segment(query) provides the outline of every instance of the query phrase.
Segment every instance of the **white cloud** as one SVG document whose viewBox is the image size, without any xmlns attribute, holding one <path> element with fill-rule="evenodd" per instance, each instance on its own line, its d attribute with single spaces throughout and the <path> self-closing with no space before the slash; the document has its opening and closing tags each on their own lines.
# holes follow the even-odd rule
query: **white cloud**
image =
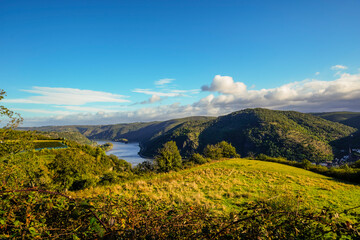
<svg viewBox="0 0 360 240">
<path fill-rule="evenodd" d="M 240 82 L 235 82 L 231 77 L 216 75 L 210 85 L 202 87 L 203 91 L 208 91 L 217 92 L 217 94 L 212 93 L 205 97 L 189 105 L 173 104 L 154 107 L 144 107 L 136 110 L 116 111 L 92 111 L 73 114 L 64 114 L 51 117 L 41 118 L 27 118 L 24 123 L 28 126 L 53 125 L 78 124 L 109 124 L 142 121 L 147 121 L 164 120 L 189 116 L 196 116 L 200 115 L 209 116 L 216 116 L 247 108 L 264 107 L 264 108 L 286 110 L 293 110 L 305 112 L 342 111 L 360 111 L 360 74 L 353 74 L 343 73 L 336 79 L 332 81 L 323 81 L 315 79 L 307 79 L 302 81 L 289 83 L 275 88 L 263 89 L 258 90 L 248 89 L 244 83 Z M 146 102 L 151 103 L 168 96 L 179 96 L 176 94 L 183 94 L 182 89 L 175 92 L 160 93 L 147 89 L 137 89 L 137 92 L 152 95 Z M 73 105 L 60 106 L 68 110 L 76 110 Z"/>
<path fill-rule="evenodd" d="M 63 108 L 67 110 L 79 112 L 111 112 L 115 112 L 119 110 L 117 109 L 106 108 L 106 106 L 102 107 L 95 107 L 77 106 L 55 106 L 58 108 Z"/>
<path fill-rule="evenodd" d="M 234 82 L 233 78 L 228 76 L 224 76 L 216 75 L 213 80 L 210 86 L 205 85 L 200 88 L 204 91 L 206 91 L 217 92 L 225 94 L 241 94 L 245 92 L 246 92 L 246 86 L 244 83 L 240 82 Z"/>
<path fill-rule="evenodd" d="M 51 110 L 35 109 L 19 108 L 13 108 L 15 109 L 11 109 L 16 112 L 21 112 L 19 111 L 24 112 L 34 113 L 49 114 L 53 115 L 56 114 L 71 114 L 71 112 L 67 111 L 55 111 Z"/>
<path fill-rule="evenodd" d="M 141 102 L 141 104 L 149 104 L 161 101 L 161 97 L 157 95 L 153 94 L 155 95 L 153 95 L 146 101 Z"/>
<path fill-rule="evenodd" d="M 347 66 L 341 65 L 334 65 L 336 66 L 332 66 L 331 69 L 332 70 L 344 70 L 348 68 Z"/>
<path fill-rule="evenodd" d="M 43 117 L 27 118 L 24 122 L 24 126 L 36 126 L 57 125 L 90 124 L 106 124 L 125 123 L 143 121 L 153 121 L 166 120 L 174 118 L 180 118 L 186 116 L 203 115 L 201 108 L 196 108 L 190 105 L 183 106 L 178 103 L 174 104 L 149 108 L 143 108 L 133 111 L 111 112 L 85 113 L 81 113 L 66 115 L 60 115 L 49 117 Z"/>
<path fill-rule="evenodd" d="M 134 90 L 133 91 L 133 92 L 146 94 L 149 95 L 156 95 L 160 97 L 175 97 L 180 96 L 182 95 L 176 92 L 171 91 L 169 92 L 163 92 L 153 91 L 150 89 L 136 89 Z"/>
<path fill-rule="evenodd" d="M 166 92 L 164 91 L 154 91 L 150 89 L 134 89 L 133 92 L 146 94 L 149 95 L 155 95 L 161 97 L 173 97 L 186 96 L 186 94 L 194 94 L 199 93 L 199 90 L 167 90 Z"/>
<path fill-rule="evenodd" d="M 155 85 L 163 85 L 168 84 L 175 80 L 176 79 L 166 78 L 165 79 L 161 79 L 157 81 L 155 81 Z"/>
<path fill-rule="evenodd" d="M 119 103 L 130 102 L 129 100 L 123 99 L 127 97 L 125 96 L 106 92 L 89 90 L 85 90 L 70 88 L 63 88 L 41 87 L 34 87 L 30 90 L 21 90 L 25 92 L 41 95 L 39 96 L 32 96 L 28 98 L 22 99 L 6 99 L 2 102 L 13 103 L 21 103 L 44 104 L 67 105 L 73 105 L 71 106 L 79 105 L 83 105 L 87 103 L 104 102 L 110 102 Z"/>
<path fill-rule="evenodd" d="M 274 109 L 289 109 L 307 112 L 308 111 L 335 111 L 339 110 L 360 111 L 360 74 L 354 75 L 344 73 L 337 79 L 333 81 L 322 81 L 314 79 L 290 83 L 273 89 L 247 90 L 245 84 L 238 82 L 233 82 L 232 78 L 226 77 L 216 76 L 210 86 L 203 87 L 203 91 L 217 91 L 220 95 L 215 98 L 212 94 L 196 103 L 194 105 L 209 109 L 220 109 L 224 112 L 228 112 L 235 111 L 240 109 L 256 107 L 264 107 Z"/>
<path fill-rule="evenodd" d="M 315 74 L 316 76 L 320 75 L 320 72 L 316 72 Z"/>
</svg>

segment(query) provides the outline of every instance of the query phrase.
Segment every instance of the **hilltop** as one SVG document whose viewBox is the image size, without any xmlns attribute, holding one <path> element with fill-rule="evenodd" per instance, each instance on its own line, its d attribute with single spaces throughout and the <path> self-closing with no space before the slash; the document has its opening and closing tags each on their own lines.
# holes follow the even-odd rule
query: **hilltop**
<svg viewBox="0 0 360 240">
<path fill-rule="evenodd" d="M 313 115 L 318 116 L 327 120 L 333 121 L 334 122 L 338 122 L 343 124 L 349 126 L 359 129 L 360 129 L 360 113 L 356 112 L 327 112 L 323 113 L 313 113 Z"/>
<path fill-rule="evenodd" d="M 347 153 L 349 152 L 349 149 L 360 149 L 360 113 L 356 112 L 330 112 L 326 113 L 314 113 L 315 116 L 318 116 L 325 119 L 343 124 L 357 129 L 358 131 L 353 133 L 350 135 L 342 139 L 333 142 L 332 144 L 335 148 L 339 150 L 343 150 L 343 151 L 342 155 L 340 152 L 339 156 L 344 155 L 344 152 Z M 360 159 L 360 152 L 356 153 L 355 151 L 355 153 Z"/>
<path fill-rule="evenodd" d="M 143 151 L 149 155 L 154 154 L 151 150 L 169 140 L 176 141 L 183 154 L 188 156 L 193 151 L 201 152 L 207 144 L 214 144 L 224 140 L 232 144 L 242 156 L 256 155 L 260 153 L 276 157 L 281 156 L 291 160 L 297 160 L 308 159 L 314 161 L 332 159 L 333 150 L 330 144 L 332 141 L 343 138 L 356 131 L 356 129 L 311 115 L 292 111 L 279 111 L 257 108 L 259 109 L 247 109 L 222 116 L 210 121 L 193 123 L 189 122 L 182 125 L 165 135 L 152 139 L 145 144 Z"/>
</svg>

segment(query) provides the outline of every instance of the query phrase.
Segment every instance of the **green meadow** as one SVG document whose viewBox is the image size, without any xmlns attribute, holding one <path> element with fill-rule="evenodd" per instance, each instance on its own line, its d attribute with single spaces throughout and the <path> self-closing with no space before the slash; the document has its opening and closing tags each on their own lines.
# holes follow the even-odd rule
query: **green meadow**
<svg viewBox="0 0 360 240">
<path fill-rule="evenodd" d="M 94 196 L 101 194 L 119 194 L 126 198 L 133 198 L 139 196 L 145 196 L 154 201 L 164 201 L 175 206 L 181 204 L 190 204 L 206 206 L 207 208 L 219 213 L 223 211 L 229 212 L 238 209 L 241 204 L 248 202 L 261 200 L 289 204 L 294 204 L 300 207 L 314 210 L 326 207 L 340 212 L 344 210 L 358 206 L 360 199 L 360 186 L 351 183 L 347 183 L 302 169 L 277 163 L 237 158 L 214 162 L 176 172 L 165 173 L 148 176 L 116 185 L 92 188 L 76 192 L 76 197 Z"/>
</svg>

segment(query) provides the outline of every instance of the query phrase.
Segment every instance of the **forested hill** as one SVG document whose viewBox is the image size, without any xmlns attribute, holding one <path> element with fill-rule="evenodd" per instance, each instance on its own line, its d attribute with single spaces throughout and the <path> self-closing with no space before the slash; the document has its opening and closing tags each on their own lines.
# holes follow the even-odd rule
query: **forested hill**
<svg viewBox="0 0 360 240">
<path fill-rule="evenodd" d="M 358 131 L 345 138 L 335 141 L 332 145 L 338 149 L 346 149 L 347 153 L 349 148 L 354 149 L 360 149 L 360 113 L 358 112 L 329 112 L 327 113 L 314 113 L 315 116 L 318 116 L 331 121 L 338 122 L 351 127 L 357 128 Z"/>
<path fill-rule="evenodd" d="M 224 140 L 231 143 L 242 156 L 255 155 L 261 153 L 276 157 L 281 156 L 291 160 L 298 160 L 307 159 L 315 161 L 332 159 L 334 151 L 332 143 L 341 141 L 351 134 L 355 133 L 357 129 L 324 119 L 317 116 L 291 111 L 280 111 L 256 108 L 258 109 L 247 109 L 216 118 L 206 117 L 193 117 L 157 122 L 122 124 L 98 126 L 68 126 L 33 128 L 37 130 L 46 131 L 77 131 L 92 139 L 100 139 L 115 140 L 123 138 L 140 143 L 142 155 L 151 157 L 155 155 L 157 150 L 167 141 L 174 140 L 179 148 L 184 158 L 195 152 L 202 152 L 206 145 L 216 143 Z M 336 146 L 343 146 L 338 144 Z"/>
<path fill-rule="evenodd" d="M 146 156 L 154 154 L 154 150 L 163 143 L 169 140 L 174 140 L 181 149 L 182 155 L 189 155 L 192 151 L 202 152 L 203 148 L 208 144 L 214 144 L 224 140 L 231 143 L 242 156 L 255 155 L 261 153 L 271 156 L 281 156 L 291 160 L 297 160 L 308 159 L 314 161 L 333 159 L 333 149 L 330 143 L 334 141 L 345 137 L 356 131 L 356 129 L 311 115 L 292 111 L 278 111 L 263 109 L 247 109 L 216 118 L 211 121 L 200 123 L 186 123 L 166 134 L 150 140 L 144 144 L 143 152 Z"/>
<path fill-rule="evenodd" d="M 327 112 L 323 113 L 313 113 L 313 115 L 318 116 L 327 120 L 333 121 L 334 122 L 338 122 L 355 128 L 360 129 L 360 113 L 358 112 Z"/>
<path fill-rule="evenodd" d="M 35 130 L 45 132 L 79 132 L 88 138 L 93 139 L 116 140 L 125 138 L 131 142 L 139 142 L 141 143 L 147 141 L 152 138 L 162 135 L 172 130 L 182 124 L 186 122 L 206 122 L 215 119 L 215 117 L 207 117 L 198 116 L 194 117 L 190 117 L 178 119 L 166 120 L 168 121 L 140 122 L 119 124 L 109 125 L 78 125 L 56 126 L 33 127 L 23 128 L 18 128 L 21 130 Z"/>
</svg>

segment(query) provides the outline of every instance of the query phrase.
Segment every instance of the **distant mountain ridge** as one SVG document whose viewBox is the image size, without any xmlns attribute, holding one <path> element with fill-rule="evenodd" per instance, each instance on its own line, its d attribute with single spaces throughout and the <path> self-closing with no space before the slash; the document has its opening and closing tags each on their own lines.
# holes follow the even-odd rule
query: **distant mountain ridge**
<svg viewBox="0 0 360 240">
<path fill-rule="evenodd" d="M 342 124 L 353 127 L 359 129 L 360 129 L 360 113 L 356 112 L 326 112 L 324 113 L 313 113 L 313 115 L 318 116 L 325 119 L 330 121 L 342 123 Z"/>
<path fill-rule="evenodd" d="M 318 161 L 331 160 L 337 151 L 331 143 L 338 142 L 355 133 L 357 129 L 340 123 L 327 120 L 320 114 L 308 114 L 292 111 L 282 111 L 257 108 L 255 109 L 247 109 L 231 113 L 227 115 L 218 117 L 191 117 L 158 122 L 146 122 L 123 124 L 92 126 L 57 126 L 34 128 L 22 128 L 41 131 L 74 131 L 79 132 L 90 139 L 98 139 L 115 140 L 121 138 L 125 138 L 133 142 L 139 142 L 141 147 L 141 155 L 149 157 L 156 155 L 158 149 L 166 142 L 172 140 L 176 142 L 182 155 L 186 157 L 195 152 L 201 152 L 207 144 L 214 144 L 224 140 L 230 142 L 242 156 L 254 155 L 262 153 L 275 157 L 281 156 L 291 160 L 299 160 L 308 159 L 312 161 Z M 351 118 L 341 119 L 345 122 Z"/>
</svg>

